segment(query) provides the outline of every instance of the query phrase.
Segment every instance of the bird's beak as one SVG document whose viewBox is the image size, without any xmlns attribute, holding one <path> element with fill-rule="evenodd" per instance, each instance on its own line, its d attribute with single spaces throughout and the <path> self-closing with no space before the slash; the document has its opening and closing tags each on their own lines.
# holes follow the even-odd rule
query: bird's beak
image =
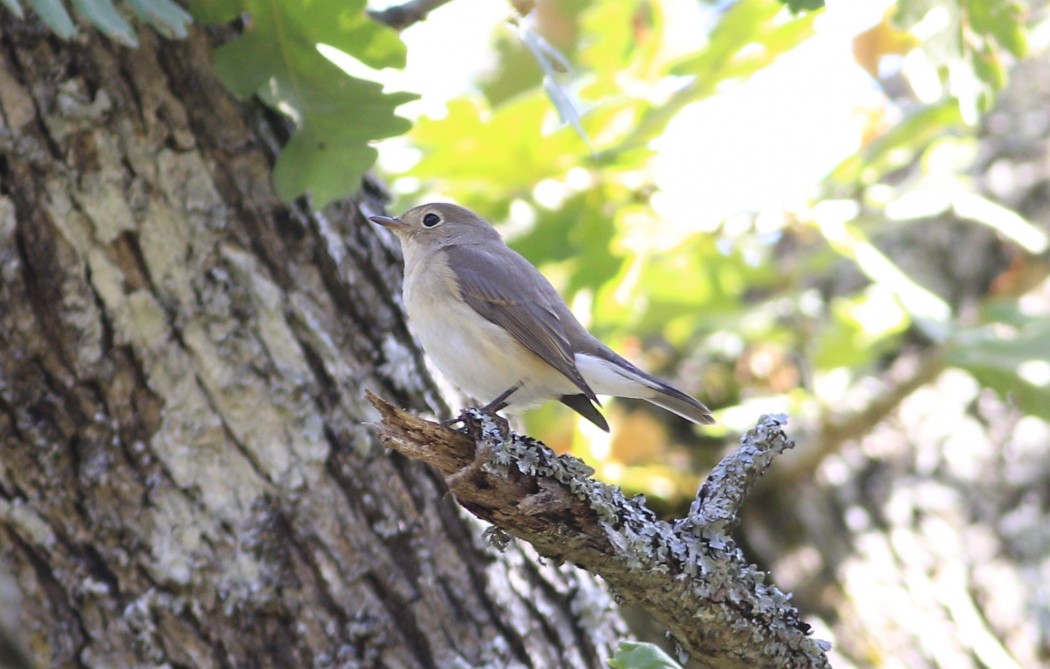
<svg viewBox="0 0 1050 669">
<path fill-rule="evenodd" d="M 396 231 L 396 230 L 404 225 L 398 218 L 394 217 L 374 215 L 368 218 L 373 222 Z"/>
</svg>

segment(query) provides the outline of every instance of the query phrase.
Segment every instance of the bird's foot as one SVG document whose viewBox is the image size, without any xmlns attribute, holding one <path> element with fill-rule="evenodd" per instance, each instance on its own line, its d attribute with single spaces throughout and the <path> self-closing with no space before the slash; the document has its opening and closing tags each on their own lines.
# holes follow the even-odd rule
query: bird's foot
<svg viewBox="0 0 1050 669">
<path fill-rule="evenodd" d="M 477 414 L 479 413 L 492 418 L 501 438 L 506 439 L 510 434 L 510 428 L 508 420 L 497 413 L 508 405 L 507 399 L 522 386 L 523 382 L 519 381 L 510 387 L 485 406 L 465 409 L 458 417 L 440 422 L 444 426 L 449 427 L 462 423 L 466 432 L 476 437 L 481 436 L 482 425 Z"/>
<path fill-rule="evenodd" d="M 478 442 L 487 436 L 490 440 L 495 435 L 502 441 L 507 439 L 511 433 L 510 426 L 508 420 L 496 413 L 503 405 L 495 409 L 488 405 L 484 407 L 474 407 L 465 409 L 456 420 L 464 423 L 464 431 Z M 487 422 L 485 418 L 491 419 L 491 423 L 498 435 L 486 434 Z"/>
</svg>

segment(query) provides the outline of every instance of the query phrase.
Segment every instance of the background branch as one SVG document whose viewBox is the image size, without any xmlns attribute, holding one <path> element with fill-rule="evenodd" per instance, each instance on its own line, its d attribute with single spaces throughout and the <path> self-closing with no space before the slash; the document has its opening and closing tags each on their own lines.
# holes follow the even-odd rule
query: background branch
<svg viewBox="0 0 1050 669">
<path fill-rule="evenodd" d="M 619 489 L 591 479 L 592 470 L 576 457 L 558 456 L 537 440 L 514 434 L 506 436 L 494 419 L 473 409 L 464 412 L 465 433 L 408 414 L 370 393 L 369 399 L 382 415 L 380 438 L 386 446 L 438 468 L 458 501 L 478 517 L 515 536 L 530 542 L 540 554 L 557 561 L 568 561 L 603 578 L 619 597 L 642 606 L 671 632 L 685 650 L 705 666 L 722 668 L 787 667 L 827 667 L 826 644 L 807 635 L 809 629 L 783 593 L 765 581 L 765 574 L 748 563 L 727 532 L 736 521 L 738 508 L 746 493 L 776 455 L 793 445 L 782 432 L 783 418 L 766 416 L 741 439 L 742 447 L 722 461 L 702 489 L 687 518 L 670 523 L 658 520 L 640 496 L 627 500 Z"/>
<path fill-rule="evenodd" d="M 939 351 L 928 351 L 920 357 L 912 356 L 902 360 L 886 373 L 888 384 L 860 411 L 826 419 L 820 429 L 819 436 L 811 446 L 805 448 L 775 473 L 776 485 L 792 485 L 793 481 L 810 477 L 823 460 L 833 453 L 838 452 L 844 443 L 864 436 L 899 407 L 902 402 L 918 389 L 934 381 L 945 368 L 943 359 Z"/>
</svg>

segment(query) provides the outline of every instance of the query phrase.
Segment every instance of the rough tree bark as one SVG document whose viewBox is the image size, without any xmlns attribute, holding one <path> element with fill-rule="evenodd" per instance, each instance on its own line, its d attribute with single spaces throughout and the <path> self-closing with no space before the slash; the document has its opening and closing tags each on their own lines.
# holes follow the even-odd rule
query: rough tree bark
<svg viewBox="0 0 1050 669">
<path fill-rule="evenodd" d="M 434 471 L 382 449 L 368 425 L 377 415 L 362 398 L 366 387 L 419 411 L 440 412 L 441 403 L 405 328 L 399 304 L 399 256 L 361 216 L 380 212 L 381 196 L 366 187 L 358 201 L 319 213 L 277 202 L 268 173 L 283 126 L 263 109 L 234 101 L 210 74 L 209 40 L 200 33 L 172 44 L 143 31 L 141 48 L 131 52 L 89 33 L 68 45 L 0 10 L 0 542 L 0 552 L 21 596 L 17 634 L 40 667 L 591 667 L 602 666 L 622 628 L 606 594 L 588 576 L 528 559 L 517 547 L 501 554 L 485 544 L 476 523 L 458 509 Z M 0 605 L 8 621 L 12 601 Z"/>
</svg>

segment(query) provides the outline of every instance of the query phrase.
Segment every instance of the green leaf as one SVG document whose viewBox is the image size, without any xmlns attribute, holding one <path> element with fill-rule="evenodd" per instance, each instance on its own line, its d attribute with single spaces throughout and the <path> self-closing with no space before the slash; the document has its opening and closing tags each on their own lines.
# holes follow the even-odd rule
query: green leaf
<svg viewBox="0 0 1050 669">
<path fill-rule="evenodd" d="M 963 126 L 963 120 L 957 103 L 953 99 L 938 104 L 921 108 L 856 154 L 845 160 L 832 172 L 831 179 L 841 184 L 876 183 L 889 173 L 912 163 L 916 154 L 936 139 Z"/>
<path fill-rule="evenodd" d="M 788 7 L 791 12 L 797 14 L 803 11 L 814 11 L 821 9 L 825 6 L 824 0 L 782 0 L 784 4 Z"/>
<path fill-rule="evenodd" d="M 741 80 L 767 66 L 784 53 L 798 45 L 813 33 L 813 25 L 818 14 L 812 13 L 785 20 L 781 19 L 782 5 L 776 0 L 742 0 L 731 6 L 709 36 L 707 45 L 703 49 L 675 64 L 671 69 L 672 74 L 694 76 L 692 82 L 684 86 L 662 104 L 650 107 L 624 141 L 619 150 L 629 149 L 646 143 L 663 132 L 669 121 L 688 105 L 711 96 L 730 80 Z"/>
<path fill-rule="evenodd" d="M 636 18 L 640 18 L 640 7 L 638 1 L 620 0 L 603 0 L 596 2 L 582 15 L 581 20 L 584 28 L 588 33 L 601 36 L 601 38 L 588 41 L 581 50 L 579 58 L 581 65 L 596 72 L 601 79 L 611 82 L 632 56 L 638 46 L 635 32 Z M 652 27 L 646 24 L 646 31 Z"/>
<path fill-rule="evenodd" d="M 605 193 L 601 188 L 584 191 L 570 198 L 555 210 L 539 208 L 536 223 L 530 232 L 511 241 L 511 246 L 535 264 L 565 263 L 570 273 L 564 291 L 569 298 L 584 288 L 597 290 L 620 271 L 624 259 L 610 252 L 610 244 L 615 232 L 613 219 L 602 214 Z"/>
<path fill-rule="evenodd" d="M 303 5 L 293 0 L 249 0 L 247 8 L 252 16 L 240 38 L 215 51 L 215 69 L 224 84 L 243 98 L 256 93 L 266 103 L 294 119 L 298 130 L 281 154 L 274 169 L 274 181 L 280 196 L 288 201 L 310 190 L 318 207 L 356 191 L 363 173 L 373 165 L 377 153 L 367 144 L 373 140 L 405 133 L 411 124 L 393 113 L 396 107 L 416 97 L 407 93 L 385 94 L 379 84 L 351 77 L 318 52 L 317 44 L 328 44 L 372 66 L 403 65 L 405 48 L 390 30 L 373 23 L 363 13 L 364 2 L 342 2 L 338 0 L 310 0 Z"/>
<path fill-rule="evenodd" d="M 1050 318 L 1029 316 L 1017 322 L 1019 314 L 1015 311 L 1010 319 L 1014 325 L 1000 323 L 958 331 L 949 341 L 944 353 L 946 362 L 969 372 L 983 384 L 997 391 L 1027 413 L 1050 420 L 1050 383 L 1038 383 L 1024 378 L 1025 365 L 1046 365 L 1050 349 Z"/>
<path fill-rule="evenodd" d="M 274 181 L 281 198 L 290 200 L 310 190 L 316 206 L 321 207 L 335 199 L 355 192 L 365 171 L 373 165 L 378 154 L 367 142 L 372 139 L 405 133 L 411 128 L 410 122 L 394 115 L 395 107 L 414 98 L 409 94 L 384 95 L 379 84 L 348 77 L 331 64 L 320 64 L 315 71 L 292 81 L 279 77 L 273 95 L 263 96 L 277 107 L 285 100 L 303 110 L 303 120 L 296 134 L 281 152 L 274 169 Z"/>
<path fill-rule="evenodd" d="M 73 7 L 104 34 L 115 41 L 126 46 L 134 47 L 138 46 L 137 38 L 131 26 L 120 14 L 109 0 L 72 0 Z"/>
<path fill-rule="evenodd" d="M 959 331 L 952 336 L 946 349 L 947 361 L 962 367 L 993 367 L 1005 371 L 1016 373 L 1018 366 L 1031 360 L 1047 360 L 1050 356 L 1050 318 L 1030 318 L 1018 327 L 995 324 Z"/>
<path fill-rule="evenodd" d="M 1027 51 L 1027 40 L 1024 22 L 1025 9 L 1021 4 L 1012 0 L 963 0 L 969 19 L 969 27 L 978 34 L 992 37 L 1015 58 L 1022 58 Z"/>
<path fill-rule="evenodd" d="M 76 28 L 69 14 L 60 0 L 29 0 L 30 5 L 50 29 L 58 36 L 63 39 L 70 39 L 76 32 Z"/>
<path fill-rule="evenodd" d="M 499 65 L 480 80 L 479 86 L 490 104 L 494 107 L 518 95 L 525 93 L 541 83 L 542 73 L 535 60 L 513 32 L 503 31 L 498 34 L 495 48 Z"/>
<path fill-rule="evenodd" d="M 169 0 L 127 0 L 129 6 L 138 17 L 152 26 L 159 34 L 170 39 L 176 38 L 181 39 L 187 37 L 187 27 L 194 19 L 181 7 Z"/>
<path fill-rule="evenodd" d="M 191 0 L 189 10 L 194 19 L 201 24 L 217 24 L 226 23 L 235 19 L 246 11 L 245 0 Z"/>
<path fill-rule="evenodd" d="M 549 102 L 542 93 L 535 91 L 529 95 L 518 97 L 488 113 L 480 100 L 462 98 L 449 103 L 446 118 L 436 121 L 422 118 L 413 129 L 412 136 L 425 156 L 409 173 L 414 176 L 455 184 L 456 188 L 466 191 L 474 189 L 498 189 L 502 199 L 515 192 L 531 193 L 533 186 L 544 178 L 557 177 L 581 162 L 581 156 L 586 155 L 586 146 L 569 128 L 561 128 L 545 136 L 543 125 L 551 111 Z"/>
<path fill-rule="evenodd" d="M 282 46 L 294 40 L 308 45 L 312 48 L 317 44 L 326 44 L 346 53 L 372 68 L 403 68 L 406 61 L 406 50 L 397 32 L 387 26 L 372 20 L 364 12 L 365 0 L 263 0 L 263 6 L 272 5 L 285 22 L 280 33 Z"/>
<path fill-rule="evenodd" d="M 1037 385 L 1021 379 L 1017 374 L 992 367 L 974 367 L 959 365 L 971 374 L 981 385 L 994 390 L 1002 397 L 1027 414 L 1050 421 L 1050 390 L 1044 385 Z"/>
<path fill-rule="evenodd" d="M 706 46 L 695 54 L 676 64 L 671 71 L 677 75 L 694 74 L 708 82 L 720 80 L 719 72 L 723 70 L 729 61 L 745 47 L 758 41 L 763 29 L 780 14 L 782 7 L 779 2 L 764 0 L 742 0 L 731 7 L 711 32 Z"/>
<path fill-rule="evenodd" d="M 681 669 L 681 665 L 676 662 L 661 649 L 654 644 L 624 641 L 619 644 L 616 654 L 608 662 L 611 669 Z"/>
<path fill-rule="evenodd" d="M 822 329 L 813 349 L 812 356 L 815 366 L 821 369 L 865 366 L 897 344 L 898 336 L 906 331 L 911 322 L 907 314 L 890 292 L 873 284 L 860 294 L 835 298 L 829 305 L 833 317 Z"/>
</svg>

